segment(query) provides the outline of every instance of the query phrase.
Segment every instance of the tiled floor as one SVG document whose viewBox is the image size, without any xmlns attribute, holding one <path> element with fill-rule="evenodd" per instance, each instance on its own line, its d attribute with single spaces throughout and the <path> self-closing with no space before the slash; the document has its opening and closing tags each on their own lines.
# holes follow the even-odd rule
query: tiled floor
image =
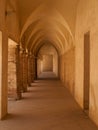
<svg viewBox="0 0 98 130">
<path fill-rule="evenodd" d="M 39 80 L 34 83 L 31 85 L 33 86 L 28 89 L 28 93 L 26 93 L 22 96 L 24 96 L 23 100 L 19 101 L 13 101 L 15 100 L 9 101 L 9 114 L 7 118 L 3 121 L 0 121 L 0 130 L 98 130 L 98 129 L 93 123 L 80 108 L 74 100 L 66 88 L 62 85 L 60 81 L 56 80 Z"/>
</svg>

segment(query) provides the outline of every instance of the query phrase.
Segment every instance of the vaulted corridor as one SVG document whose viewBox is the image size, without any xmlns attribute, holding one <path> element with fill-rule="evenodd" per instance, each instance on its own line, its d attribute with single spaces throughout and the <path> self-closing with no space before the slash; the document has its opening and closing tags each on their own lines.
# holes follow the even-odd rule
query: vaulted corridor
<svg viewBox="0 0 98 130">
<path fill-rule="evenodd" d="M 9 114 L 5 120 L 4 121 L 0 121 L 0 130 L 45 130 L 90 130 L 98 130 L 98 129 L 94 124 L 88 117 L 81 109 L 74 100 L 69 92 L 62 84 L 59 80 L 37 80 L 33 83 L 32 87 L 29 88 L 28 92 L 24 94 L 24 96 L 23 100 L 17 101 L 16 102 L 12 100 L 9 101 Z"/>
<path fill-rule="evenodd" d="M 75 129 L 76 130 L 96 130 L 98 126 L 98 0 L 0 0 L 0 130 L 23 130 L 27 129 L 42 130 L 60 130 L 64 129 L 69 130 Z M 92 120 L 94 123 L 93 125 Z"/>
</svg>

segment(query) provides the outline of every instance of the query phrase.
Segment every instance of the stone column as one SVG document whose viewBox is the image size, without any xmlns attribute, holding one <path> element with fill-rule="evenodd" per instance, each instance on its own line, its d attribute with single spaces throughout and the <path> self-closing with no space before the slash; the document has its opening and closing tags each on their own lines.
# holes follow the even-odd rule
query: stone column
<svg viewBox="0 0 98 130">
<path fill-rule="evenodd" d="M 31 59 L 31 81 L 33 84 L 34 80 L 34 56 L 32 54 Z"/>
<path fill-rule="evenodd" d="M 8 93 L 8 88 L 7 90 L 8 86 L 8 38 L 6 33 L 4 32 L 0 32 L 0 119 L 1 119 L 6 116 L 7 112 L 7 101 L 8 103 L 7 99 L 8 101 L 7 97 Z"/>
<path fill-rule="evenodd" d="M 21 88 L 21 92 L 23 92 L 23 49 L 20 49 L 20 82 Z"/>
<path fill-rule="evenodd" d="M 21 92 L 22 88 L 22 76 L 21 67 L 22 69 L 21 64 L 21 56 L 20 47 L 21 46 L 17 45 L 16 52 L 16 68 L 17 82 L 17 92 L 15 93 L 17 93 L 16 97 L 17 95 L 16 99 L 21 99 L 22 97 L 22 90 Z"/>
<path fill-rule="evenodd" d="M 27 61 L 27 54 L 25 50 L 23 52 L 23 92 L 27 92 L 28 81 L 27 83 L 28 79 L 27 78 L 27 71 L 28 73 L 27 68 L 28 70 L 27 66 L 28 68 Z"/>
<path fill-rule="evenodd" d="M 29 53 L 28 56 L 28 85 L 31 86 L 32 80 L 31 74 L 32 72 L 32 68 L 31 70 L 32 66 L 31 55 L 31 53 Z"/>
<path fill-rule="evenodd" d="M 8 100 L 7 97 L 8 89 L 7 91 L 8 85 L 8 77 L 7 79 L 8 75 L 8 37 L 6 31 L 5 15 L 6 4 L 6 0 L 0 0 L 0 119 L 4 118 L 6 116 L 7 112 L 7 104 Z"/>
<path fill-rule="evenodd" d="M 27 87 L 29 86 L 28 79 L 28 53 L 26 53 L 26 65 L 25 63 L 26 67 L 26 75 Z"/>
<path fill-rule="evenodd" d="M 37 57 L 35 57 L 34 60 L 34 69 L 35 81 L 37 78 Z"/>
</svg>

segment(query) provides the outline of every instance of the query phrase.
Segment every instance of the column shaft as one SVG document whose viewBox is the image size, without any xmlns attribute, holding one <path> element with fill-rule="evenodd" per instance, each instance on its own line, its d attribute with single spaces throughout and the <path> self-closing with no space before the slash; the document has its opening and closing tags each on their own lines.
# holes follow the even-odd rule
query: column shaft
<svg viewBox="0 0 98 130">
<path fill-rule="evenodd" d="M 28 84 L 27 80 L 28 82 L 27 77 L 27 55 L 25 51 L 23 53 L 23 92 L 27 92 L 27 85 L 28 87 L 27 83 Z"/>
<path fill-rule="evenodd" d="M 17 45 L 16 52 L 16 69 L 17 73 L 16 71 L 17 75 L 17 99 L 21 99 L 22 97 L 22 90 L 21 92 L 22 88 L 22 78 L 21 65 L 21 55 L 20 57 L 21 53 L 20 55 L 20 49 L 19 45 Z"/>
<path fill-rule="evenodd" d="M 0 119 L 1 119 L 6 116 L 7 112 L 7 99 L 8 101 L 7 97 L 8 93 L 8 88 L 7 90 L 8 86 L 8 38 L 6 33 L 4 32 L 0 32 Z"/>
<path fill-rule="evenodd" d="M 31 57 L 32 56 L 28 55 L 28 84 L 30 87 L 32 82 L 31 77 Z"/>
<path fill-rule="evenodd" d="M 33 84 L 34 81 L 34 59 L 32 55 L 31 60 L 31 80 Z"/>
</svg>

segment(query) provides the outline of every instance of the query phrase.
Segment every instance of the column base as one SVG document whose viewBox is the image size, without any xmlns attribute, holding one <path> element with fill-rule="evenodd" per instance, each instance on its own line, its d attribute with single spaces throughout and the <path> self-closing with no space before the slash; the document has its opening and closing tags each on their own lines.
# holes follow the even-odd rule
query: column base
<svg viewBox="0 0 98 130">
<path fill-rule="evenodd" d="M 17 100 L 21 100 L 22 98 L 22 93 L 18 93 L 16 99 Z"/>
</svg>

